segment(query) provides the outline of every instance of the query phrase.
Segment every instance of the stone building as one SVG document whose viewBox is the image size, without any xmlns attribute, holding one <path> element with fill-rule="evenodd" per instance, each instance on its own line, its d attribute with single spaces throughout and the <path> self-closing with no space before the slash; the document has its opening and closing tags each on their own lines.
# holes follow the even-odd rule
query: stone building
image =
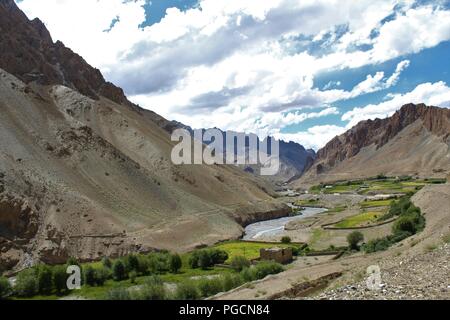
<svg viewBox="0 0 450 320">
<path fill-rule="evenodd" d="M 291 248 L 272 248 L 268 249 L 261 249 L 260 252 L 260 259 L 263 261 L 274 261 L 282 264 L 286 264 L 292 262 L 293 258 L 293 252 Z"/>
</svg>

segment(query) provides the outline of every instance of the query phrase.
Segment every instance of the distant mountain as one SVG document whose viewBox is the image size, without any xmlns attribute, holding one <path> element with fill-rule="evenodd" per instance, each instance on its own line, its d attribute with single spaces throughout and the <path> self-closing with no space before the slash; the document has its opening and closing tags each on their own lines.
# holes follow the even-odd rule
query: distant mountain
<svg viewBox="0 0 450 320">
<path fill-rule="evenodd" d="M 0 0 L 0 254 L 0 269 L 24 266 L 42 261 L 48 263 L 62 263 L 71 255 L 83 261 L 155 249 L 185 250 L 227 239 L 241 237 L 245 224 L 262 219 L 286 215 L 291 210 L 275 200 L 271 184 L 232 166 L 174 166 L 171 160 L 171 152 L 174 145 L 164 128 L 171 123 L 155 113 L 142 109 L 128 101 L 121 89 L 105 81 L 101 73 L 59 42 L 53 43 L 50 34 L 40 20 L 29 21 L 12 0 Z"/>
<path fill-rule="evenodd" d="M 273 182 L 282 183 L 287 182 L 303 174 L 313 163 L 316 156 L 315 151 L 311 149 L 307 150 L 300 144 L 292 142 L 279 141 L 280 163 L 280 169 L 277 175 L 273 176 L 264 176 L 262 177 Z M 250 146 L 249 142 L 251 137 L 258 141 L 258 146 L 263 142 L 254 134 L 247 134 L 231 131 L 225 131 L 215 128 L 221 132 L 222 132 L 224 144 L 222 149 L 217 151 L 225 155 L 225 153 L 227 138 L 226 140 L 227 133 L 238 135 L 245 134 L 245 149 L 244 151 L 248 153 Z M 162 122 L 162 126 L 171 133 L 174 129 L 187 129 L 193 136 L 193 129 L 177 121 L 173 121 L 169 124 Z M 240 168 L 251 174 L 259 175 L 261 165 L 244 165 Z M 236 146 L 234 150 L 235 155 L 239 152 Z M 274 137 L 268 137 L 269 141 Z M 256 151 L 260 151 L 259 147 Z M 205 132 L 206 128 L 202 130 Z"/>
<path fill-rule="evenodd" d="M 317 158 L 311 168 L 298 180 L 293 183 L 297 187 L 315 183 L 374 176 L 380 174 L 384 174 L 392 176 L 401 175 L 416 175 L 426 177 L 445 177 L 450 171 L 450 110 L 436 107 L 429 107 L 423 104 L 416 105 L 410 104 L 404 106 L 391 117 L 384 119 L 380 119 L 364 121 L 342 135 L 335 138 L 317 153 Z"/>
</svg>

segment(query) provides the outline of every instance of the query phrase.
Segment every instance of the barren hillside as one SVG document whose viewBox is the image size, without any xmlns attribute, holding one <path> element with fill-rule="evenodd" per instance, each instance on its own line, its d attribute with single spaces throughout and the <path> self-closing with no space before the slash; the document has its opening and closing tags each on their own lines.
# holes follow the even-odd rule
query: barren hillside
<svg viewBox="0 0 450 320">
<path fill-rule="evenodd" d="M 40 260 L 51 263 L 62 262 L 72 255 L 84 260 L 96 259 L 106 255 L 118 255 L 133 251 L 146 251 L 153 248 L 183 250 L 225 239 L 239 237 L 242 233 L 242 225 L 265 216 L 287 214 L 288 208 L 275 202 L 271 195 L 271 186 L 233 167 L 220 166 L 173 166 L 169 157 L 173 146 L 168 132 L 161 128 L 168 122 L 152 112 L 140 109 L 128 102 L 120 89 L 105 81 L 98 70 L 93 69 L 80 57 L 59 43 L 54 44 L 44 26 L 37 20 L 30 22 L 11 0 L 0 0 L 0 7 L 0 97 L 0 236 L 1 266 L 8 268 L 25 265 Z"/>
</svg>

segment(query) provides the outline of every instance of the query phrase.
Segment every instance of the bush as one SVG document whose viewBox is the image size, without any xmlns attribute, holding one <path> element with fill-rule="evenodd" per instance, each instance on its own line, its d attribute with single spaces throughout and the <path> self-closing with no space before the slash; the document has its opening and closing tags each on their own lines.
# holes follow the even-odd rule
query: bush
<svg viewBox="0 0 450 320">
<path fill-rule="evenodd" d="M 40 265 L 42 266 L 37 267 L 37 280 L 38 292 L 45 295 L 51 293 L 53 288 L 52 287 L 52 271 L 49 266 L 44 265 Z"/>
<path fill-rule="evenodd" d="M 252 267 L 254 268 L 246 268 L 241 271 L 240 275 L 244 282 L 250 282 L 256 280 L 257 280 L 256 268 Z"/>
<path fill-rule="evenodd" d="M 3 300 L 8 298 L 12 293 L 12 288 L 7 278 L 3 277 L 0 277 L 0 300 Z"/>
<path fill-rule="evenodd" d="M 156 274 L 164 273 L 165 271 L 169 270 L 169 255 L 166 253 L 153 253 L 149 255 L 148 260 L 148 268 L 151 273 Z"/>
<path fill-rule="evenodd" d="M 349 245 L 350 248 L 354 250 L 358 250 L 359 249 L 358 244 L 363 241 L 364 241 L 364 237 L 362 233 L 358 231 L 354 231 L 347 236 L 347 241 Z"/>
<path fill-rule="evenodd" d="M 225 290 L 223 285 L 222 279 L 218 278 L 214 278 L 212 279 L 203 279 L 198 282 L 198 286 L 201 296 L 205 298 L 208 297 L 215 295 Z"/>
<path fill-rule="evenodd" d="M 229 256 L 227 252 L 223 250 L 217 249 L 212 249 L 210 250 L 209 250 L 213 264 L 224 264 L 229 258 Z"/>
<path fill-rule="evenodd" d="M 171 272 L 175 274 L 178 273 L 182 266 L 182 261 L 181 257 L 178 254 L 174 254 L 170 256 L 169 261 L 169 267 Z"/>
<path fill-rule="evenodd" d="M 301 254 L 301 250 L 297 247 L 291 247 L 293 255 L 294 256 L 299 256 Z"/>
<path fill-rule="evenodd" d="M 136 284 L 137 274 L 137 272 L 135 271 L 131 271 L 129 274 L 129 278 L 131 283 L 134 284 Z"/>
<path fill-rule="evenodd" d="M 284 269 L 282 265 L 278 263 L 274 262 L 262 262 L 255 266 L 255 267 L 257 279 L 262 279 L 269 275 L 277 274 L 284 271 Z"/>
<path fill-rule="evenodd" d="M 251 265 L 250 261 L 244 257 L 242 256 L 236 256 L 232 259 L 231 264 L 232 267 L 235 271 L 240 272 L 245 268 L 249 268 Z"/>
<path fill-rule="evenodd" d="M 156 276 L 152 276 L 147 279 L 142 287 L 136 294 L 135 299 L 140 300 L 165 300 L 169 297 L 163 282 L 160 278 Z"/>
<path fill-rule="evenodd" d="M 137 256 L 132 254 L 130 255 L 128 255 L 125 259 L 125 263 L 126 271 L 130 272 L 133 271 L 138 272 L 139 270 L 139 260 Z"/>
<path fill-rule="evenodd" d="M 223 289 L 226 292 L 238 287 L 243 283 L 242 277 L 239 275 L 233 275 L 227 274 L 221 277 L 221 278 Z"/>
<path fill-rule="evenodd" d="M 125 267 L 124 263 L 120 260 L 118 260 L 114 262 L 112 270 L 113 275 L 113 279 L 116 281 L 120 281 L 125 280 L 127 276 Z"/>
<path fill-rule="evenodd" d="M 131 300 L 131 297 L 129 291 L 125 288 L 119 287 L 121 288 L 115 288 L 110 290 L 107 294 L 107 300 L 121 301 L 122 300 Z"/>
<path fill-rule="evenodd" d="M 211 249 L 207 250 L 205 249 L 203 250 L 194 251 L 191 255 L 189 259 L 189 263 L 190 267 L 194 269 L 198 268 L 207 269 L 217 264 L 222 264 L 228 260 L 229 256 L 225 251 L 217 249 Z"/>
<path fill-rule="evenodd" d="M 88 266 L 84 268 L 83 272 L 84 280 L 84 284 L 90 286 L 95 286 L 96 284 L 96 279 L 95 270 L 90 266 Z"/>
<path fill-rule="evenodd" d="M 103 286 L 107 280 L 111 278 L 111 270 L 105 267 L 101 267 L 103 268 L 96 269 L 95 272 L 95 282 L 97 286 Z"/>
<path fill-rule="evenodd" d="M 282 236 L 281 242 L 284 244 L 290 244 L 292 241 L 290 237 L 286 236 L 284 236 L 283 238 Z"/>
<path fill-rule="evenodd" d="M 200 293 L 197 287 L 193 282 L 188 281 L 186 282 L 180 283 L 177 287 L 175 294 L 176 299 L 179 300 L 198 300 L 200 297 Z"/>
<path fill-rule="evenodd" d="M 66 268 L 63 266 L 56 266 L 53 268 L 52 275 L 52 280 L 53 286 L 56 291 L 58 294 L 62 294 L 68 291 L 67 284 L 68 275 L 66 272 Z"/>
<path fill-rule="evenodd" d="M 20 272 L 17 276 L 14 290 L 18 297 L 31 297 L 35 296 L 38 292 L 38 283 L 36 278 L 36 274 L 35 270 L 31 269 Z"/>
<path fill-rule="evenodd" d="M 138 256 L 139 264 L 139 273 L 142 275 L 148 275 L 150 272 L 149 267 L 149 263 L 147 258 L 143 256 Z"/>
</svg>

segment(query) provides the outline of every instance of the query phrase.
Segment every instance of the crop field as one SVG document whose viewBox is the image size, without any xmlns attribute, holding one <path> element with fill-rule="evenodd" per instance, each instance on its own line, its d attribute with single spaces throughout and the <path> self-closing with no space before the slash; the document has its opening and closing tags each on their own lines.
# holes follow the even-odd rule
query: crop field
<svg viewBox="0 0 450 320">
<path fill-rule="evenodd" d="M 231 261 L 235 256 L 242 256 L 250 260 L 258 258 L 260 255 L 260 249 L 266 249 L 274 247 L 279 247 L 283 248 L 299 246 L 295 244 L 277 244 L 252 242 L 238 241 L 229 241 L 231 242 L 226 242 L 215 246 L 215 248 L 223 250 L 227 252 L 229 256 L 227 263 Z"/>
<path fill-rule="evenodd" d="M 325 185 L 315 186 L 310 189 L 310 193 L 316 194 L 320 193 L 331 194 L 357 193 L 363 195 L 371 193 L 378 193 L 382 194 L 395 193 L 403 193 L 414 192 L 427 185 L 432 184 L 438 184 L 447 182 L 443 179 L 416 179 L 418 180 L 408 179 L 387 178 L 383 179 L 371 179 L 356 181 L 341 182 L 329 185 Z"/>
<path fill-rule="evenodd" d="M 361 203 L 361 208 L 365 209 L 368 208 L 389 207 L 393 200 L 377 200 L 375 201 L 366 201 Z"/>
<path fill-rule="evenodd" d="M 383 212 L 377 211 L 367 211 L 369 212 L 364 212 L 354 216 L 349 217 L 340 222 L 335 225 L 335 227 L 342 228 L 350 228 L 363 226 L 376 221 L 377 219 L 383 215 Z"/>
</svg>

